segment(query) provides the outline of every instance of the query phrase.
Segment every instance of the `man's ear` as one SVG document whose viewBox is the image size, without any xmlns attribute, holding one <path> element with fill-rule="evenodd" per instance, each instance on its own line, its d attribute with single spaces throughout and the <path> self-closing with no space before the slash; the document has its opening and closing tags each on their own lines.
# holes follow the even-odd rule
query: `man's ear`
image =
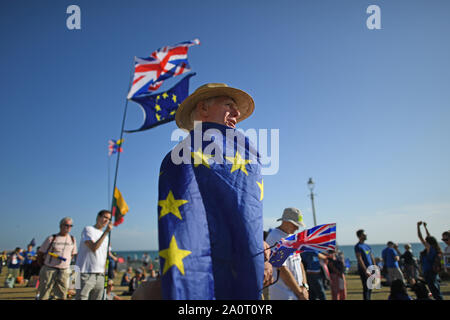
<svg viewBox="0 0 450 320">
<path fill-rule="evenodd" d="M 202 101 L 198 102 L 196 107 L 197 113 L 197 114 L 201 116 L 202 119 L 207 118 L 208 114 L 208 107 L 205 102 L 206 101 Z"/>
</svg>

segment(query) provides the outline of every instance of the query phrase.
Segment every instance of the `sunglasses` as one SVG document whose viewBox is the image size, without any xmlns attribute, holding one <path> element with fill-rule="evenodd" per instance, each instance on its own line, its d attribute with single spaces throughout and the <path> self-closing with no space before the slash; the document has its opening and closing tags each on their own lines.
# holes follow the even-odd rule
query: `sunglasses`
<svg viewBox="0 0 450 320">
<path fill-rule="evenodd" d="M 65 227 L 73 227 L 73 225 L 71 224 L 64 224 Z"/>
<path fill-rule="evenodd" d="M 448 241 L 448 238 L 442 238 L 442 241 L 446 241 L 444 242 Z"/>
</svg>

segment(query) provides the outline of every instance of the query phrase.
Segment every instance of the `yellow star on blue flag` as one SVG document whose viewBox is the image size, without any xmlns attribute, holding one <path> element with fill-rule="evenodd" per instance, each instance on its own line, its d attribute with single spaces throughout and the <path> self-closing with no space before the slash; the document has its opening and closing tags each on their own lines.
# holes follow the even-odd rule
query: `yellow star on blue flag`
<svg viewBox="0 0 450 320">
<path fill-rule="evenodd" d="M 143 131 L 174 120 L 175 118 L 175 113 L 181 103 L 189 94 L 189 79 L 196 74 L 192 73 L 185 77 L 170 89 L 165 92 L 152 94 L 146 93 L 132 97 L 131 100 L 139 104 L 144 112 L 144 122 L 141 127 L 135 130 L 125 130 L 127 133 Z"/>
</svg>

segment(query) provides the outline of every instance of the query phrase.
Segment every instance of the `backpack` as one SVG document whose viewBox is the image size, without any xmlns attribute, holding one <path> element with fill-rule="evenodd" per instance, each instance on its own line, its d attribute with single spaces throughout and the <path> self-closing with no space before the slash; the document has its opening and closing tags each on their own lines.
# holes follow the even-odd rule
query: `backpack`
<svg viewBox="0 0 450 320">
<path fill-rule="evenodd" d="M 52 246 L 54 241 L 56 238 L 57 234 L 53 234 L 55 235 L 52 235 L 52 239 L 45 253 L 38 251 L 36 261 L 37 263 L 40 267 L 44 265 L 44 262 L 47 255 L 49 251 Z M 70 234 L 73 246 L 75 244 L 74 237 L 71 235 Z"/>
</svg>

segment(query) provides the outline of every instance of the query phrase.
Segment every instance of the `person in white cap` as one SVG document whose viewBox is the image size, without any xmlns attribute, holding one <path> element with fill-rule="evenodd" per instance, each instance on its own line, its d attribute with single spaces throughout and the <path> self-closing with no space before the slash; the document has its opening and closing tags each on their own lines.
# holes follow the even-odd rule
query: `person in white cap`
<svg viewBox="0 0 450 320">
<path fill-rule="evenodd" d="M 308 300 L 309 296 L 308 290 L 309 290 L 305 271 L 299 253 L 294 253 L 287 258 L 282 267 L 278 268 L 274 268 L 274 271 L 279 271 L 279 275 L 280 279 L 274 284 L 269 287 L 269 295 L 271 300 Z M 296 208 L 285 208 L 281 218 L 276 221 L 282 221 L 280 226 L 271 230 L 266 239 L 266 242 L 271 246 L 281 239 L 289 236 L 293 234 L 301 227 L 305 227 L 302 214 L 300 210 Z"/>
</svg>

